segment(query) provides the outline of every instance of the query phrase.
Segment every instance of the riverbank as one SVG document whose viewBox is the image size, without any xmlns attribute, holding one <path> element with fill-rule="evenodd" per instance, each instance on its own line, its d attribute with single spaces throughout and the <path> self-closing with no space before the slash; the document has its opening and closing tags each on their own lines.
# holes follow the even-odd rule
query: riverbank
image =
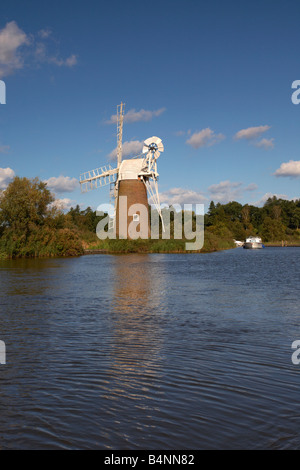
<svg viewBox="0 0 300 470">
<path fill-rule="evenodd" d="M 283 242 L 267 242 L 263 244 L 267 247 L 300 247 L 300 242 L 294 242 L 287 241 Z"/>
<path fill-rule="evenodd" d="M 222 251 L 236 247 L 232 239 L 221 239 L 206 231 L 204 245 L 201 250 L 189 251 L 185 250 L 185 244 L 188 240 L 135 240 L 104 240 L 85 246 L 83 255 L 100 254 L 117 254 L 140 253 L 187 253 L 191 252 L 195 253 L 208 253 L 218 251 Z M 264 243 L 265 247 L 276 247 L 280 248 L 284 247 L 300 247 L 300 243 L 294 242 L 285 242 L 282 246 L 282 242 L 277 241 Z"/>
<path fill-rule="evenodd" d="M 186 253 L 190 252 L 186 249 L 186 243 L 191 243 L 191 240 L 173 240 L 175 239 L 165 240 L 162 239 L 156 240 L 149 239 L 145 240 L 141 239 L 133 240 L 112 240 L 106 239 L 108 240 L 98 240 L 98 242 L 89 245 L 85 245 L 84 254 L 116 253 L 120 254 L 133 253 Z M 233 239 L 229 238 L 222 239 L 211 233 L 206 233 L 204 239 L 204 246 L 199 250 L 190 251 L 191 252 L 196 252 L 207 253 L 217 251 L 221 251 L 234 248 L 235 246 Z"/>
</svg>

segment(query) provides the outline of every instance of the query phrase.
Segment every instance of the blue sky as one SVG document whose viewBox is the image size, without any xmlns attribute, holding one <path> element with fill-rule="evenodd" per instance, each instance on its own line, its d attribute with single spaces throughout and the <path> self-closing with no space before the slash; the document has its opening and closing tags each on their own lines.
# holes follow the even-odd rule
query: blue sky
<svg viewBox="0 0 300 470">
<path fill-rule="evenodd" d="M 300 79 L 300 71 L 298 54 L 300 5 L 299 1 L 262 0 L 258 1 L 151 1 L 56 1 L 48 2 L 3 0 L 0 7 L 0 79 L 6 83 L 6 105 L 0 104 L 0 188 L 4 189 L 14 175 L 39 178 L 46 181 L 58 199 L 64 200 L 67 206 L 78 204 L 95 208 L 109 199 L 107 187 L 82 195 L 77 183 L 80 173 L 112 162 L 110 155 L 116 147 L 116 125 L 109 122 L 121 100 L 126 103 L 123 141 L 125 150 L 138 154 L 143 141 L 153 135 L 160 136 L 166 149 L 158 160 L 160 200 L 167 203 L 200 203 L 236 201 L 260 205 L 269 196 L 274 194 L 288 199 L 299 198 L 300 166 L 300 107 L 291 102 L 293 80 Z"/>
</svg>

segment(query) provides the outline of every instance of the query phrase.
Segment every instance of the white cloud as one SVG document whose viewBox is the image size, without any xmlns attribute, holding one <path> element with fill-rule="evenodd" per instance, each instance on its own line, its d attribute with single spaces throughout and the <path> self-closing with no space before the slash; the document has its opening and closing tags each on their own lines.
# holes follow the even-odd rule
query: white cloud
<svg viewBox="0 0 300 470">
<path fill-rule="evenodd" d="M 10 168 L 0 168 L 0 189 L 2 190 L 6 189 L 6 188 L 11 181 L 12 181 L 15 176 L 15 172 Z"/>
<path fill-rule="evenodd" d="M 231 182 L 228 180 L 219 183 L 211 185 L 208 189 L 212 200 L 222 203 L 227 203 L 238 199 L 242 197 L 243 192 L 242 183 L 240 182 Z"/>
<path fill-rule="evenodd" d="M 66 59 L 65 60 L 65 64 L 63 64 L 69 67 L 71 67 L 77 64 L 78 60 L 77 61 L 77 56 L 73 54 L 70 56 Z"/>
<path fill-rule="evenodd" d="M 36 45 L 36 47 L 34 53 L 36 58 L 39 62 L 43 62 L 47 60 L 46 57 L 46 48 L 45 44 L 41 42 L 37 42 Z"/>
<path fill-rule="evenodd" d="M 140 141 L 136 140 L 134 141 L 127 141 L 123 143 L 122 148 L 122 153 L 123 157 L 129 156 L 130 155 L 135 156 L 141 153 L 143 145 L 143 141 Z M 107 156 L 112 160 L 113 160 L 117 158 L 117 147 Z"/>
<path fill-rule="evenodd" d="M 268 192 L 259 200 L 253 203 L 251 203 L 255 206 L 263 206 L 265 203 L 269 198 L 273 198 L 275 196 L 278 198 L 276 199 L 292 200 L 296 200 L 296 198 L 290 199 L 289 199 L 287 195 L 283 194 L 276 194 L 269 192 Z"/>
<path fill-rule="evenodd" d="M 7 153 L 9 151 L 10 147 L 11 146 L 5 145 L 0 145 L 0 153 Z"/>
<path fill-rule="evenodd" d="M 276 170 L 274 174 L 277 177 L 287 177 L 296 178 L 300 177 L 300 161 L 296 161 L 290 160 L 290 161 L 286 163 L 282 163 L 279 169 Z"/>
<path fill-rule="evenodd" d="M 46 43 L 49 37 L 53 33 L 48 29 L 42 29 L 35 35 L 27 34 L 21 29 L 14 20 L 6 24 L 4 28 L 0 29 L 0 79 L 24 67 L 25 54 L 24 50 L 24 46 L 27 46 L 26 53 L 26 58 L 29 63 L 35 61 L 41 63 L 49 63 L 61 67 L 72 67 L 78 63 L 77 56 L 73 54 L 66 58 L 62 58 L 57 54 L 52 54 L 47 51 Z"/>
<path fill-rule="evenodd" d="M 49 37 L 52 33 L 52 31 L 48 28 L 44 29 L 43 29 L 38 32 L 38 36 L 39 36 L 43 39 L 45 39 Z"/>
<path fill-rule="evenodd" d="M 47 180 L 44 181 L 47 185 L 50 190 L 58 193 L 71 192 L 75 190 L 79 185 L 79 181 L 75 178 L 71 178 L 67 176 L 67 177 L 61 175 L 58 177 L 52 177 Z"/>
<path fill-rule="evenodd" d="M 208 200 L 201 192 L 197 192 L 193 190 L 184 188 L 172 188 L 164 192 L 160 193 L 160 202 L 170 205 L 177 204 L 183 205 L 184 204 L 203 204 Z"/>
<path fill-rule="evenodd" d="M 55 56 L 47 58 L 47 62 L 52 63 L 60 67 L 62 66 L 71 67 L 72 67 L 77 64 L 77 56 L 73 54 L 71 56 L 65 59 L 61 59 L 61 58 Z"/>
<path fill-rule="evenodd" d="M 37 42 L 36 45 L 34 53 L 35 55 L 36 60 L 41 63 L 48 63 L 53 64 L 59 67 L 63 67 L 64 66 L 68 67 L 72 67 L 77 64 L 77 56 L 73 54 L 67 58 L 63 59 L 58 56 L 50 56 L 47 50 L 46 46 L 44 42 Z"/>
<path fill-rule="evenodd" d="M 246 191 L 253 191 L 257 189 L 258 189 L 258 188 L 257 184 L 253 183 L 251 183 L 246 187 L 243 189 Z"/>
<path fill-rule="evenodd" d="M 66 210 L 70 210 L 71 208 L 76 206 L 76 201 L 72 200 L 68 198 L 64 198 L 62 199 L 56 199 L 52 202 L 50 206 L 58 209 L 63 211 Z"/>
<path fill-rule="evenodd" d="M 126 123 L 130 123 L 142 121 L 149 121 L 154 117 L 156 117 L 162 114 L 165 110 L 165 108 L 160 108 L 160 109 L 152 111 L 141 109 L 139 112 L 134 109 L 129 110 L 124 116 L 124 122 Z M 117 122 L 117 115 L 112 115 L 110 119 L 111 120 L 106 121 L 107 124 L 116 124 Z"/>
<path fill-rule="evenodd" d="M 222 134 L 215 134 L 214 131 L 209 128 L 207 128 L 195 133 L 185 142 L 190 145 L 194 148 L 197 149 L 201 147 L 207 146 L 211 146 L 217 143 L 225 138 L 226 137 Z"/>
<path fill-rule="evenodd" d="M 23 67 L 24 63 L 23 59 L 20 53 L 20 48 L 25 45 L 29 45 L 29 37 L 18 26 L 15 21 L 10 21 L 12 22 L 7 23 L 4 28 L 0 30 L 0 78 L 10 74 Z"/>
<path fill-rule="evenodd" d="M 266 125 L 263 126 L 251 127 L 244 129 L 241 130 L 235 134 L 234 138 L 237 140 L 245 139 L 248 140 L 256 139 L 261 136 L 261 134 L 265 132 L 271 128 L 270 126 Z"/>
<path fill-rule="evenodd" d="M 180 130 L 175 132 L 174 131 L 174 135 L 180 137 L 178 136 L 182 136 L 186 134 L 186 132 L 182 130 Z"/>
<path fill-rule="evenodd" d="M 220 183 L 209 186 L 206 196 L 202 191 L 196 191 L 189 189 L 175 187 L 161 193 L 160 194 L 160 200 L 162 204 L 164 203 L 171 205 L 176 203 L 181 205 L 190 203 L 193 204 L 204 204 L 213 199 L 215 202 L 228 203 L 228 202 L 240 199 L 245 191 L 253 191 L 258 188 L 256 184 L 252 183 L 244 187 L 242 182 L 232 182 L 228 180 L 226 181 L 221 181 Z"/>
<path fill-rule="evenodd" d="M 255 143 L 255 146 L 261 148 L 263 148 L 267 150 L 273 148 L 274 148 L 274 138 L 266 139 L 268 138 L 264 138 L 259 141 Z"/>
</svg>

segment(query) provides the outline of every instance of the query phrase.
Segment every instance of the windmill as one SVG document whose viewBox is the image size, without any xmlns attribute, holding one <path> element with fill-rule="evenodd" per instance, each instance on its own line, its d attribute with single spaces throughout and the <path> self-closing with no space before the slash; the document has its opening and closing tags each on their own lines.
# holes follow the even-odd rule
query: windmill
<svg viewBox="0 0 300 470">
<path fill-rule="evenodd" d="M 130 238 L 129 226 L 140 224 L 141 227 L 147 227 L 147 234 L 142 237 L 147 239 L 150 234 L 148 199 L 147 192 L 161 219 L 163 231 L 164 227 L 160 205 L 158 187 L 158 182 L 157 159 L 164 150 L 164 147 L 160 138 L 154 136 L 145 140 L 141 154 L 129 159 L 122 159 L 122 144 L 124 113 L 124 105 L 122 102 L 117 108 L 117 166 L 113 168 L 110 164 L 84 173 L 80 175 L 80 179 L 81 191 L 84 192 L 110 184 L 111 188 L 110 194 L 114 201 L 114 213 L 110 220 L 109 230 L 116 229 L 116 237 L 126 238 Z M 124 211 L 128 209 L 127 223 L 125 228 L 120 226 L 120 221 Z M 131 213 L 130 208 L 134 208 L 137 203 L 145 209 L 136 213 Z M 123 202 L 126 195 L 127 206 L 124 208 Z"/>
</svg>

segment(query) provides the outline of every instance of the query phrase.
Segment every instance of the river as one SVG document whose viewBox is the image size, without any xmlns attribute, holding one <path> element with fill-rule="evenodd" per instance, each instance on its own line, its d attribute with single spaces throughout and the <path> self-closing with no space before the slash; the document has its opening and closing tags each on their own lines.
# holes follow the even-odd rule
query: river
<svg viewBox="0 0 300 470">
<path fill-rule="evenodd" d="M 6 364 L 0 365 L 0 449 L 294 449 L 300 447 L 300 366 L 292 363 L 291 343 L 300 338 L 299 288 L 300 248 L 266 248 L 262 250 L 237 249 L 207 254 L 91 255 L 77 258 L 0 261 L 0 339 L 6 343 Z"/>
</svg>

